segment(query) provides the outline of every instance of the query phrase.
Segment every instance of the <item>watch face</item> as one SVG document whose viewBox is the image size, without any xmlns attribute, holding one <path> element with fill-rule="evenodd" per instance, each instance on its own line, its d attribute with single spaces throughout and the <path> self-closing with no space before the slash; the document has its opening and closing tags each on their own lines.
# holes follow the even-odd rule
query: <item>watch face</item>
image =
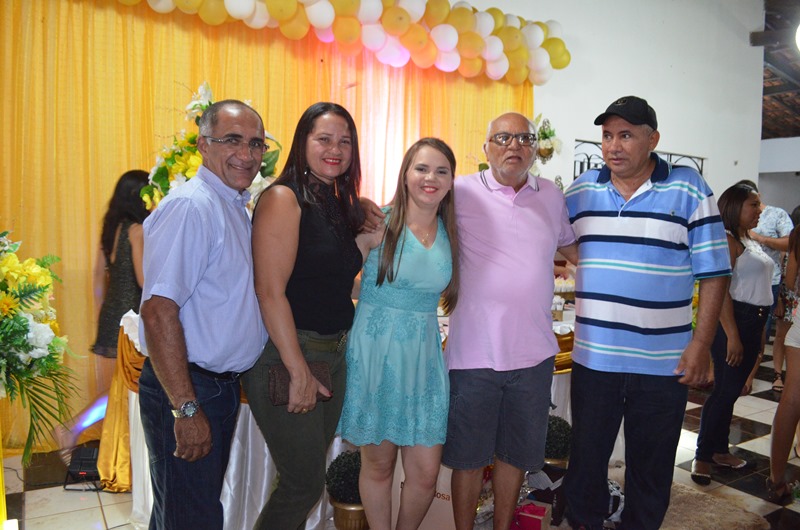
<svg viewBox="0 0 800 530">
<path fill-rule="evenodd" d="M 191 401 L 184 403 L 181 407 L 181 411 L 184 416 L 188 417 L 192 417 L 197 411 L 199 407 L 198 403 L 195 401 Z"/>
</svg>

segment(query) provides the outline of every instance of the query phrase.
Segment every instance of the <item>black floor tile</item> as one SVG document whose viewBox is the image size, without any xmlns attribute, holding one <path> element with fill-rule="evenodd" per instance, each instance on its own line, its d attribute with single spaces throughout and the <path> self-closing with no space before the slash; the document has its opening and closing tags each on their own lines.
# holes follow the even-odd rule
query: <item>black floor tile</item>
<svg viewBox="0 0 800 530">
<path fill-rule="evenodd" d="M 763 517 L 770 523 L 771 530 L 797 530 L 800 526 L 800 513 L 785 508 L 781 508 Z"/>
<path fill-rule="evenodd" d="M 6 495 L 6 504 L 7 518 L 11 520 L 15 519 L 19 520 L 23 519 L 24 507 L 24 493 L 10 493 Z"/>
<path fill-rule="evenodd" d="M 699 432 L 700 420 L 699 416 L 693 416 L 686 414 L 684 417 L 682 428 L 689 431 L 694 432 Z"/>
<path fill-rule="evenodd" d="M 771 425 L 766 424 L 749 419 L 733 416 L 730 427 L 729 443 L 735 445 L 757 438 L 767 435 L 771 432 Z"/>
</svg>

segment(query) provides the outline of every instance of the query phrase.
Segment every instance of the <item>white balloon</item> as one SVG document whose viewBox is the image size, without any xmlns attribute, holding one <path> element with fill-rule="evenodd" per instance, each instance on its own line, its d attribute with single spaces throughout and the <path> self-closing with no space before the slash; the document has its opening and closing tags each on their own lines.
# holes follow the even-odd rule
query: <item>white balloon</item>
<svg viewBox="0 0 800 530">
<path fill-rule="evenodd" d="M 476 26 L 475 31 L 480 35 L 485 38 L 489 36 L 493 30 L 495 25 L 494 19 L 491 14 L 484 11 L 480 11 L 475 14 Z"/>
<path fill-rule="evenodd" d="M 400 54 L 400 50 L 402 47 L 396 37 L 391 37 L 387 36 L 386 44 L 379 50 L 375 54 L 377 59 L 383 64 L 390 65 L 393 61 L 398 59 Z"/>
<path fill-rule="evenodd" d="M 487 61 L 486 66 L 486 76 L 493 80 L 499 80 L 506 74 L 509 68 L 509 63 L 508 59 L 505 55 L 501 55 L 501 57 L 494 61 Z"/>
<path fill-rule="evenodd" d="M 539 86 L 543 85 L 548 82 L 553 74 L 553 70 L 551 66 L 550 69 L 547 69 L 539 71 L 531 71 L 529 74 L 529 80 L 535 85 Z"/>
<path fill-rule="evenodd" d="M 550 56 L 548 51 L 540 47 L 529 50 L 529 54 L 528 67 L 532 72 L 545 70 L 548 68 L 552 68 L 550 62 Z"/>
<path fill-rule="evenodd" d="M 444 72 L 452 72 L 458 69 L 460 65 L 461 57 L 457 51 L 454 50 L 449 52 L 439 51 L 435 63 L 436 68 Z"/>
<path fill-rule="evenodd" d="M 405 66 L 411 59 L 411 55 L 409 51 L 404 47 L 400 44 L 398 51 L 389 63 L 391 67 L 397 68 L 401 68 Z"/>
<path fill-rule="evenodd" d="M 314 32 L 319 40 L 324 43 L 332 43 L 335 39 L 331 26 L 327 28 L 314 28 Z"/>
<path fill-rule="evenodd" d="M 357 16 L 358 20 L 363 24 L 373 24 L 379 21 L 383 12 L 383 4 L 381 0 L 361 0 Z"/>
<path fill-rule="evenodd" d="M 244 23 L 248 26 L 254 29 L 261 29 L 268 25 L 271 18 L 265 4 L 261 2 L 256 2 L 255 8 L 253 12 L 249 17 L 244 19 Z"/>
<path fill-rule="evenodd" d="M 251 16 L 256 8 L 256 0 L 224 0 L 224 5 L 226 10 L 231 17 L 242 20 Z"/>
<path fill-rule="evenodd" d="M 519 29 L 521 24 L 518 16 L 510 14 L 506 14 L 505 17 L 505 25 Z"/>
<path fill-rule="evenodd" d="M 548 37 L 553 37 L 562 38 L 563 34 L 563 30 L 562 26 L 558 21 L 554 20 L 547 20 L 546 24 L 549 30 Z"/>
<path fill-rule="evenodd" d="M 468 2 L 464 1 L 461 1 L 454 3 L 451 8 L 451 9 L 455 9 L 461 7 L 468 8 L 466 9 L 472 10 L 472 7 Z"/>
<path fill-rule="evenodd" d="M 501 39 L 495 35 L 491 35 L 485 39 L 486 44 L 482 53 L 481 54 L 482 58 L 488 62 L 497 60 L 503 54 L 503 43 Z"/>
<path fill-rule="evenodd" d="M 175 9 L 176 7 L 173 0 L 147 0 L 150 7 L 156 12 L 164 14 L 169 13 Z"/>
<path fill-rule="evenodd" d="M 396 5 L 407 11 L 409 15 L 411 23 L 416 23 L 423 17 L 426 7 L 426 0 L 400 0 Z"/>
<path fill-rule="evenodd" d="M 455 49 L 458 41 L 458 32 L 452 25 L 446 24 L 440 24 L 430 30 L 430 36 L 439 50 L 445 52 L 449 52 Z"/>
<path fill-rule="evenodd" d="M 376 52 L 384 47 L 387 41 L 387 35 L 383 27 L 380 23 L 375 24 L 367 24 L 362 26 L 361 39 L 364 47 L 374 52 Z"/>
<path fill-rule="evenodd" d="M 527 47 L 532 49 L 540 47 L 545 37 L 543 29 L 537 24 L 532 23 L 525 26 L 521 31 L 525 39 Z"/>
<path fill-rule="evenodd" d="M 309 23 L 316 28 L 326 28 L 332 26 L 335 16 L 335 12 L 333 7 L 329 0 L 321 0 L 305 7 L 306 13 Z"/>
</svg>

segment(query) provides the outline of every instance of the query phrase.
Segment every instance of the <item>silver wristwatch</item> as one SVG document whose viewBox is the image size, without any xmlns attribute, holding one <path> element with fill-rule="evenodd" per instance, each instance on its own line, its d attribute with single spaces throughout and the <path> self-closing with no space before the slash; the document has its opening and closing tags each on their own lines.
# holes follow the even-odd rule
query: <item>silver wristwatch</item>
<svg viewBox="0 0 800 530">
<path fill-rule="evenodd" d="M 195 415 L 198 411 L 200 407 L 197 400 L 192 400 L 184 403 L 177 409 L 173 409 L 172 413 L 175 418 L 180 418 L 191 417 Z"/>
</svg>

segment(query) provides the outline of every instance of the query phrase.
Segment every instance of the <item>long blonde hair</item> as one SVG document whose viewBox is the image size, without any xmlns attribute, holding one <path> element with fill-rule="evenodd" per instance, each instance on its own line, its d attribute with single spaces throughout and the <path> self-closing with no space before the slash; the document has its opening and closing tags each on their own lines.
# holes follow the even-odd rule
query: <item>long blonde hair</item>
<svg viewBox="0 0 800 530">
<path fill-rule="evenodd" d="M 395 195 L 391 202 L 391 213 L 384 236 L 376 283 L 382 286 L 384 279 L 393 282 L 397 272 L 394 268 L 394 260 L 399 240 L 401 258 L 405 239 L 403 235 L 406 222 L 408 196 L 406 175 L 420 149 L 430 147 L 442 153 L 449 162 L 452 178 L 455 178 L 456 161 L 452 149 L 443 141 L 437 138 L 427 137 L 416 141 L 404 155 L 398 179 Z M 459 272 L 459 256 L 458 241 L 455 217 L 454 191 L 452 187 L 438 205 L 437 214 L 442 220 L 450 242 L 452 265 L 451 281 L 442 293 L 442 307 L 448 315 L 454 309 L 458 298 Z"/>
</svg>

